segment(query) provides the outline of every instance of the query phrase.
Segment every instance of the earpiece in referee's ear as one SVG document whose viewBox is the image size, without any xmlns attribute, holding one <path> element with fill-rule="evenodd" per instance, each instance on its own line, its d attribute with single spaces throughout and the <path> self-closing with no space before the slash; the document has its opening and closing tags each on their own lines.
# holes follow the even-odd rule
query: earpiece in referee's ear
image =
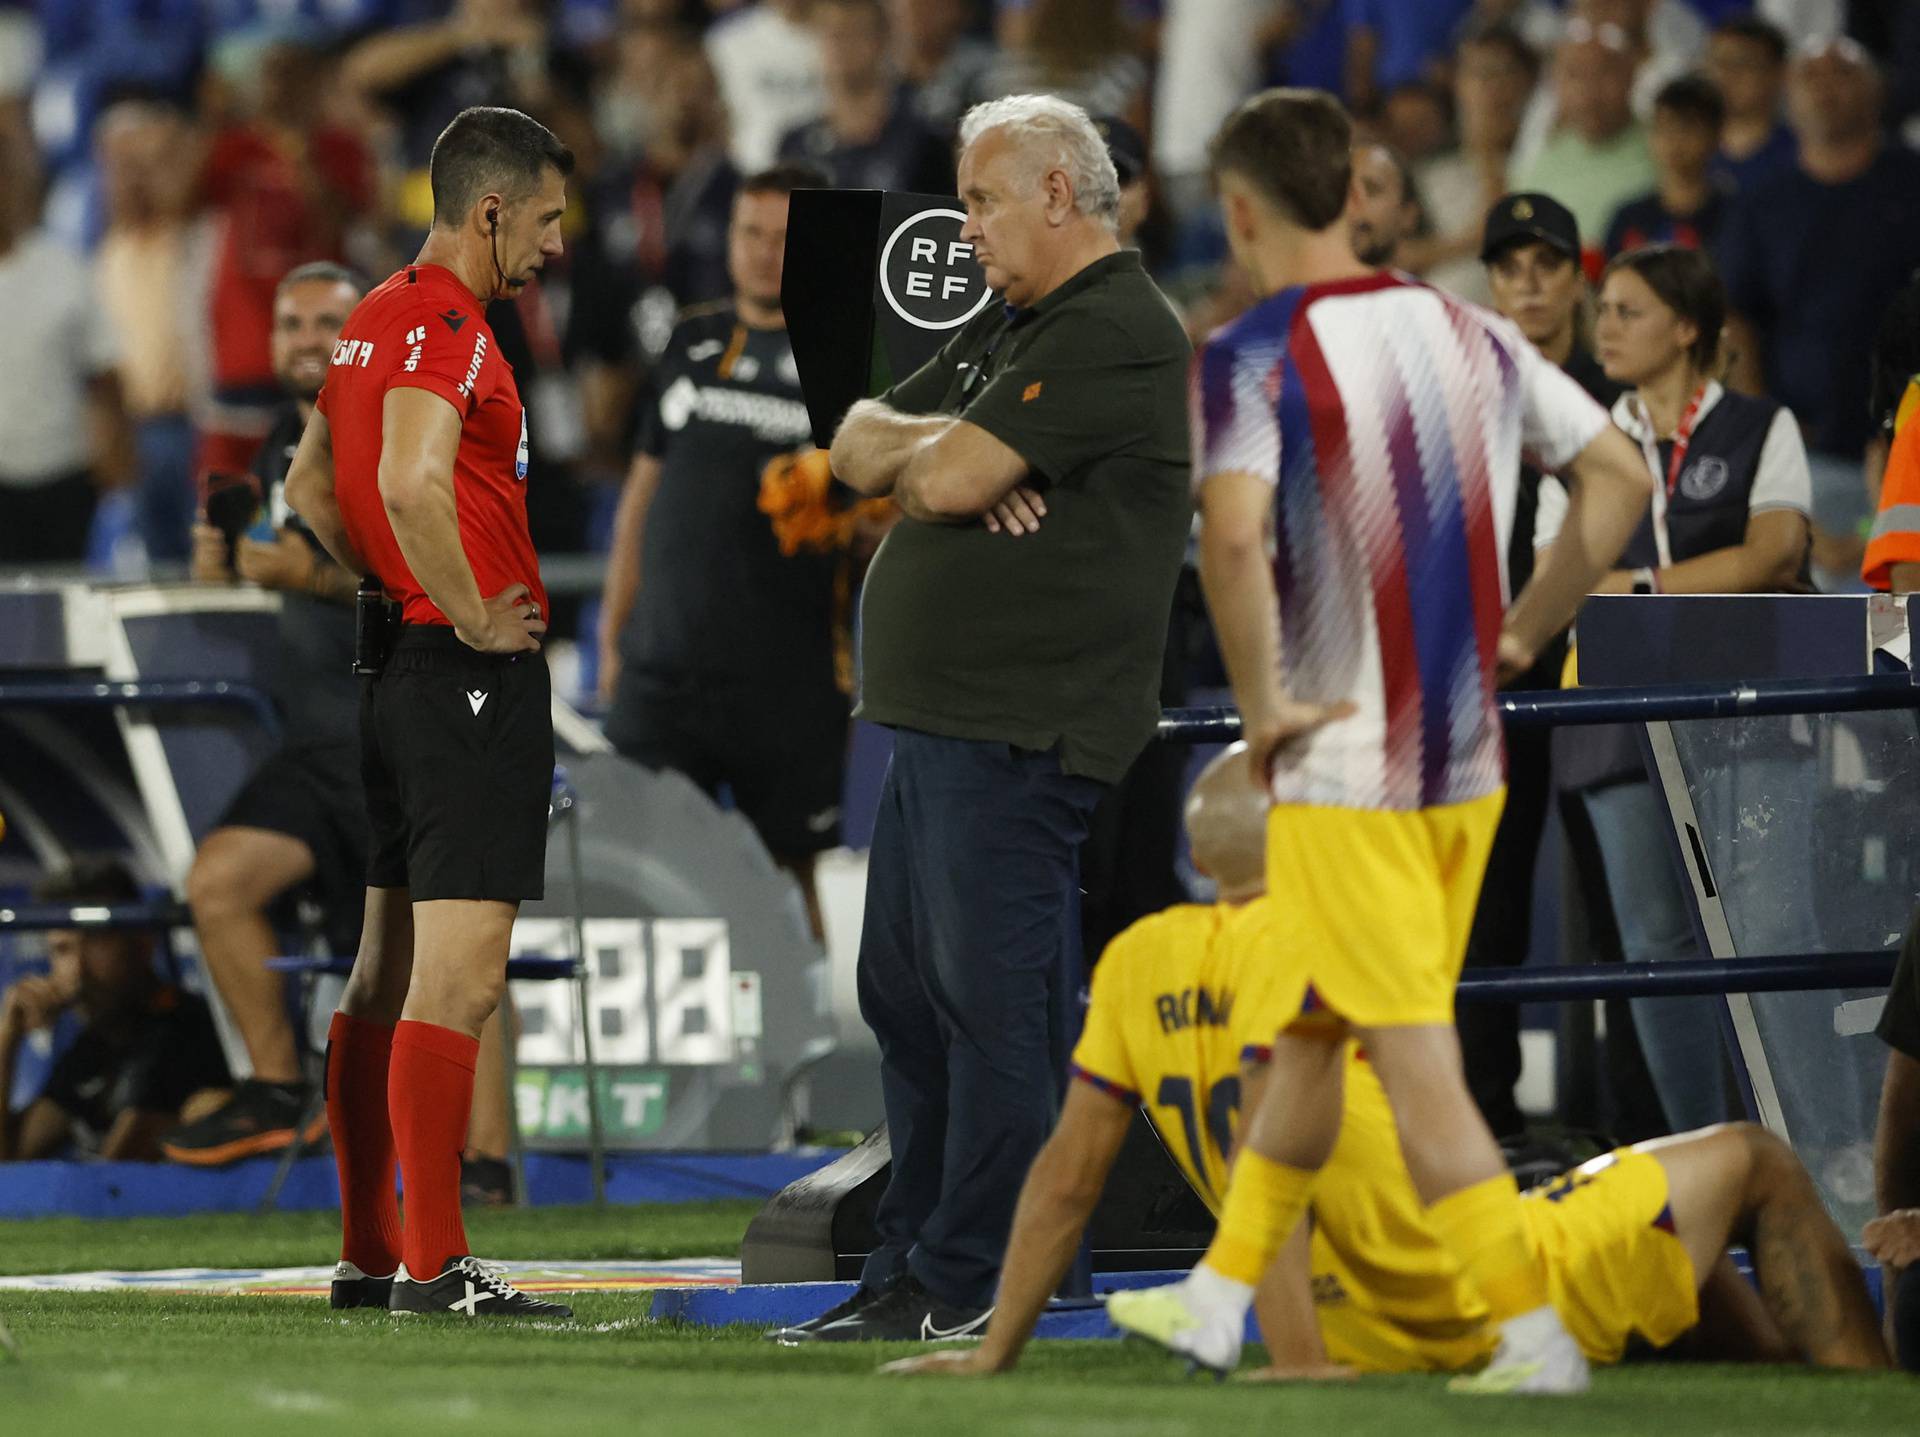
<svg viewBox="0 0 1920 1437">
<path fill-rule="evenodd" d="M 497 231 L 497 227 L 498 209 L 496 207 L 488 209 L 487 216 L 491 233 Z"/>
</svg>

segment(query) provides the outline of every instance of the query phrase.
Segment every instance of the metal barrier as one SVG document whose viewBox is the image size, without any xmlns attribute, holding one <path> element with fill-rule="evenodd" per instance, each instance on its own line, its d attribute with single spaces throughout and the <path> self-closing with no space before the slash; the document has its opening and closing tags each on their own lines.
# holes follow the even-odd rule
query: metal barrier
<svg viewBox="0 0 1920 1437">
<path fill-rule="evenodd" d="M 1507 1003 L 1822 990 L 1837 987 L 1885 987 L 1891 979 L 1897 953 L 1884 950 L 1647 964 L 1618 964 L 1506 971 L 1468 970 L 1459 981 L 1458 1001 L 1468 1003 Z M 1630 688 L 1515 691 L 1499 693 L 1495 702 L 1504 724 L 1517 727 L 1658 722 L 1920 708 L 1920 687 L 1908 674 L 1834 679 L 1676 685 Z M 1160 720 L 1156 737 L 1167 742 L 1226 743 L 1241 738 L 1240 717 L 1231 707 L 1167 709 Z"/>
<path fill-rule="evenodd" d="M 233 706 L 247 708 L 269 737 L 278 740 L 282 731 L 280 719 L 269 695 L 262 688 L 243 682 L 212 678 L 122 681 L 92 680 L 0 680 L 0 707 L 11 705 L 90 707 L 147 706 L 162 707 Z"/>
<path fill-rule="evenodd" d="M 192 925 L 191 913 L 183 903 L 161 902 L 109 905 L 70 905 L 62 903 L 24 903 L 0 906 L 0 929 L 22 932 L 39 932 L 64 929 L 149 930 Z"/>
<path fill-rule="evenodd" d="M 1497 712 L 1508 727 L 1533 727 L 1651 722 L 1920 708 L 1920 685 L 1905 675 L 1843 679 L 1770 681 L 1740 684 L 1669 685 L 1635 688 L 1503 691 L 1496 698 Z M 1239 714 L 1230 707 L 1167 709 L 1160 718 L 1156 736 L 1165 742 L 1233 742 L 1242 736 Z"/>
<path fill-rule="evenodd" d="M 1471 1003 L 1515 1003 L 1649 997 L 1669 997 L 1739 993 L 1804 991 L 1840 987 L 1885 987 L 1890 981 L 1898 958 L 1895 950 L 1867 952 L 1630 964 L 1615 964 L 1505 971 L 1470 969 L 1461 974 L 1457 991 L 1457 1001 Z"/>
</svg>

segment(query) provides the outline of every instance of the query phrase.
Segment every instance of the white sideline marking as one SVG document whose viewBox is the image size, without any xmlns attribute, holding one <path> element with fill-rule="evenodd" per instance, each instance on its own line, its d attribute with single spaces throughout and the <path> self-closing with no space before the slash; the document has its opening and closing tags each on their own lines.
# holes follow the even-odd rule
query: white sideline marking
<svg viewBox="0 0 1920 1437">
<path fill-rule="evenodd" d="M 181 1268 L 143 1271 L 102 1271 L 0 1277 L 0 1290 L 83 1292 L 144 1291 L 217 1295 L 290 1295 L 323 1297 L 328 1293 L 333 1272 L 331 1265 L 274 1269 Z M 739 1284 L 739 1263 L 721 1259 L 679 1259 L 658 1261 L 593 1260 L 528 1260 L 506 1263 L 508 1280 L 525 1291 L 538 1292 L 645 1290 L 669 1287 L 729 1287 Z"/>
</svg>

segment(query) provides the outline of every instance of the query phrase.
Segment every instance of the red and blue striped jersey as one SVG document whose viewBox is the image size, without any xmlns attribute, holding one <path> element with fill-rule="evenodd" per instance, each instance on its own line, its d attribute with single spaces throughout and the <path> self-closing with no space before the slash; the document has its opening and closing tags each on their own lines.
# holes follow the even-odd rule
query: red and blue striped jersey
<svg viewBox="0 0 1920 1437">
<path fill-rule="evenodd" d="M 1504 557 L 1515 509 L 1522 455 L 1547 472 L 1563 467 L 1608 425 L 1606 412 L 1505 320 L 1402 276 L 1387 274 L 1280 290 L 1220 330 L 1196 353 L 1190 380 L 1195 485 L 1228 471 L 1254 475 L 1275 485 L 1273 570 L 1279 599 L 1284 683 L 1296 699 L 1354 702 L 1357 714 L 1320 730 L 1284 755 L 1274 774 L 1275 801 L 1371 809 L 1411 810 L 1473 800 L 1504 783 L 1504 752 L 1493 702 L 1497 636 L 1508 596 Z"/>
</svg>

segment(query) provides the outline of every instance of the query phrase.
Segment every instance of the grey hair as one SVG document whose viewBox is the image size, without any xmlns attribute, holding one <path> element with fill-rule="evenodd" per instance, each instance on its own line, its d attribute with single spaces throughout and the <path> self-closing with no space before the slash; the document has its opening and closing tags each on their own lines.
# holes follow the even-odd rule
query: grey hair
<svg viewBox="0 0 1920 1437">
<path fill-rule="evenodd" d="M 363 296 L 367 290 L 367 283 L 358 272 L 347 266 L 333 261 L 319 260 L 302 264 L 285 273 L 276 286 L 276 297 L 295 285 L 313 282 L 343 284 L 353 289 L 357 296 Z"/>
<path fill-rule="evenodd" d="M 1073 188 L 1076 210 L 1112 229 L 1117 229 L 1120 194 L 1118 175 L 1105 143 L 1084 108 L 1049 94 L 1017 94 L 971 106 L 962 119 L 959 134 L 963 150 L 991 130 L 1005 130 L 1022 158 L 1028 185 L 1035 185 L 1052 167 L 1064 170 Z"/>
</svg>

